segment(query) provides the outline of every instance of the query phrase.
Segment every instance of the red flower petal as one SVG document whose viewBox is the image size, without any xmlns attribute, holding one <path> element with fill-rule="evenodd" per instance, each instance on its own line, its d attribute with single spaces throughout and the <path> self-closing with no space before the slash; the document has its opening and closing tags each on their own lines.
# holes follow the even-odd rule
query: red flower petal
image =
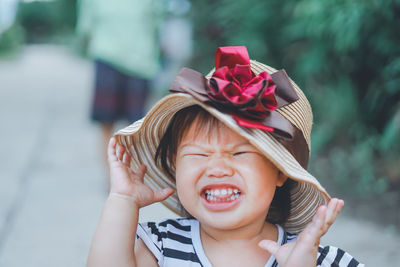
<svg viewBox="0 0 400 267">
<path fill-rule="evenodd" d="M 263 80 L 259 80 L 257 81 L 252 83 L 246 87 L 243 93 L 244 95 L 253 97 L 257 96 L 257 95 L 262 88 L 263 88 L 264 84 Z"/>
<path fill-rule="evenodd" d="M 265 117 L 269 115 L 268 111 L 276 110 L 277 103 L 274 95 L 276 87 L 272 80 L 271 76 L 265 71 L 257 75 L 251 70 L 249 56 L 245 47 L 222 47 L 217 50 L 215 61 L 216 61 L 216 70 L 212 76 L 210 84 L 211 93 L 210 98 L 223 105 L 227 105 L 236 110 L 234 116 L 240 126 L 252 128 L 257 128 L 269 131 L 274 131 L 270 126 L 265 126 L 262 122 Z M 252 118 L 250 121 L 248 118 Z"/>
<path fill-rule="evenodd" d="M 248 52 L 246 47 L 244 46 L 232 46 L 228 47 L 219 47 L 216 52 L 215 59 L 215 68 L 218 69 L 222 66 L 226 66 L 230 69 L 235 68 L 233 67 L 237 64 L 242 65 L 249 65 L 250 63 Z"/>
<path fill-rule="evenodd" d="M 242 94 L 240 86 L 234 83 L 231 83 L 231 84 L 225 87 L 222 91 L 222 93 L 226 98 L 227 99 L 233 103 L 237 104 L 241 104 L 247 102 L 250 98 Z"/>
<path fill-rule="evenodd" d="M 274 84 L 269 83 L 264 90 L 263 95 L 264 96 L 274 95 L 276 87 L 276 85 Z"/>
<path fill-rule="evenodd" d="M 238 82 L 242 86 L 250 81 L 254 76 L 254 75 L 250 67 L 250 65 L 236 65 L 232 70 L 232 75 Z"/>
<path fill-rule="evenodd" d="M 257 75 L 261 77 L 266 80 L 267 80 L 268 83 L 273 83 L 272 76 L 271 78 L 270 74 L 265 71 L 260 73 Z"/>
<path fill-rule="evenodd" d="M 214 72 L 212 76 L 213 78 L 217 78 L 225 80 L 232 81 L 232 74 L 228 67 L 225 66 L 218 69 Z"/>
<path fill-rule="evenodd" d="M 214 86 L 210 86 L 210 89 L 215 93 L 213 94 L 218 94 L 220 92 L 227 86 L 232 83 L 228 80 L 217 78 L 213 78 L 213 80 L 215 83 L 217 87 L 218 88 L 214 88 Z"/>
</svg>

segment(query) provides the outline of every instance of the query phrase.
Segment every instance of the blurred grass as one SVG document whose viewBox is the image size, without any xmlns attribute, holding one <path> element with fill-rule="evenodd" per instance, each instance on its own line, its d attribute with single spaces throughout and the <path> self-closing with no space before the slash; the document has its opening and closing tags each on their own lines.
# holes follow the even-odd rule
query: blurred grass
<svg viewBox="0 0 400 267">
<path fill-rule="evenodd" d="M 23 28 L 19 25 L 15 24 L 5 31 L 1 33 L 0 38 L 0 59 L 4 59 L 11 58 L 16 54 L 18 53 L 20 46 L 24 41 L 25 37 L 25 33 Z"/>
</svg>

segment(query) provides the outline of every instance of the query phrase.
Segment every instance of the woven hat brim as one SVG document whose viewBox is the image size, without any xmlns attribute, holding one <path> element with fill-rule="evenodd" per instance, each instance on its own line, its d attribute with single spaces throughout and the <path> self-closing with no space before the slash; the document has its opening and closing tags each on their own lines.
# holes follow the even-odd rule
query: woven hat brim
<svg viewBox="0 0 400 267">
<path fill-rule="evenodd" d="M 328 202 L 330 198 L 327 192 L 320 184 L 317 179 L 305 170 L 283 146 L 270 133 L 257 129 L 242 128 L 228 115 L 221 112 L 216 109 L 201 102 L 189 95 L 177 93 L 169 95 L 160 100 L 148 113 L 144 118 L 119 131 L 115 135 L 118 143 L 125 146 L 128 150 L 131 156 L 131 167 L 136 170 L 143 162 L 147 167 L 147 172 L 145 176 L 145 182 L 154 190 L 159 190 L 168 187 L 176 189 L 175 183 L 154 160 L 158 145 L 168 126 L 175 113 L 184 108 L 193 105 L 200 105 L 227 126 L 245 138 L 265 155 L 279 170 L 292 179 L 299 182 L 297 187 L 291 191 L 291 207 L 289 219 L 284 226 L 286 230 L 293 233 L 297 233 L 304 229 L 311 220 L 316 211 L 317 207 Z M 179 215 L 185 215 L 176 193 L 163 202 L 164 205 Z"/>
</svg>

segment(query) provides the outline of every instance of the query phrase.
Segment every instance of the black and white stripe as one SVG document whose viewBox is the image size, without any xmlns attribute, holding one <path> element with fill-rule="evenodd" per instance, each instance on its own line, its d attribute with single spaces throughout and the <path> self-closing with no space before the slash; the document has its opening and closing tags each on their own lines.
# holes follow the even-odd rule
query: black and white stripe
<svg viewBox="0 0 400 267">
<path fill-rule="evenodd" d="M 172 219 L 161 222 L 157 224 L 152 222 L 144 223 L 139 224 L 137 232 L 138 239 L 140 237 L 158 261 L 159 266 L 184 267 L 188 266 L 193 267 L 210 267 L 212 266 L 205 254 L 201 244 L 200 235 L 199 222 L 195 219 L 179 218 L 181 219 Z M 317 266 L 326 267 L 330 266 L 335 267 L 356 267 L 365 266 L 357 261 L 349 254 L 339 248 L 331 246 L 320 246 L 318 251 L 317 262 Z M 282 245 L 297 240 L 297 235 L 284 231 L 282 227 L 278 226 L 279 232 L 278 242 Z M 273 256 L 264 267 L 280 267 Z"/>
<path fill-rule="evenodd" d="M 194 249 L 193 243 L 192 241 L 191 220 L 185 219 L 176 219 L 174 220 L 167 220 L 157 224 L 151 222 L 139 224 L 137 234 L 143 241 L 157 259 L 160 266 L 177 266 L 175 267 L 184 266 L 203 266 L 200 261 Z"/>
</svg>

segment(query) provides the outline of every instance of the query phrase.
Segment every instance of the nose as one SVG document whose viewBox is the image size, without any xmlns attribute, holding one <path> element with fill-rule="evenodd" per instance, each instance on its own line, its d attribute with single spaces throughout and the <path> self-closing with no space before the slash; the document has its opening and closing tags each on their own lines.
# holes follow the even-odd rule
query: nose
<svg viewBox="0 0 400 267">
<path fill-rule="evenodd" d="M 227 160 L 221 157 L 216 157 L 218 158 L 212 158 L 209 160 L 206 172 L 206 176 L 209 177 L 220 178 L 233 176 L 234 172 L 233 168 L 232 167 Z"/>
</svg>

